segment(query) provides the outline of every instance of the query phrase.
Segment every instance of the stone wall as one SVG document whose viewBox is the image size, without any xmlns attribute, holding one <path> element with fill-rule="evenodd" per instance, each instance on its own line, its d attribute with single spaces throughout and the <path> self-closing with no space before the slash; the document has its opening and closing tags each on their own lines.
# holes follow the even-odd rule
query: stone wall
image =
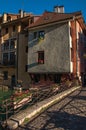
<svg viewBox="0 0 86 130">
<path fill-rule="evenodd" d="M 69 36 L 68 32 L 69 26 L 68 28 L 68 23 L 62 23 L 64 24 L 60 24 L 47 27 L 34 30 L 29 32 L 29 41 L 28 45 L 29 43 L 28 60 L 28 72 L 31 73 L 51 73 L 53 72 L 58 73 L 69 72 L 70 70 L 70 62 L 69 45 Z M 43 41 L 42 39 L 39 43 L 39 39 L 34 39 L 33 36 L 34 32 L 42 31 L 44 30 L 45 32 L 45 37 Z M 38 64 L 38 51 L 44 51 L 44 64 Z"/>
</svg>

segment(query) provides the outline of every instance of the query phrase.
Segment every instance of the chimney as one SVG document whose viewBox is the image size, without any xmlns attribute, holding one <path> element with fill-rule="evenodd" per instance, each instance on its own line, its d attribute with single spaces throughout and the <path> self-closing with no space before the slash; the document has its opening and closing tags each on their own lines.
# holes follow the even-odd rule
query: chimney
<svg viewBox="0 0 86 130">
<path fill-rule="evenodd" d="M 7 14 L 5 12 L 3 15 L 3 23 L 7 22 Z"/>
<path fill-rule="evenodd" d="M 24 16 L 23 11 L 24 10 L 19 10 L 20 17 L 22 18 Z"/>
<path fill-rule="evenodd" d="M 64 6 L 54 6 L 54 12 L 59 13 L 64 13 Z"/>
<path fill-rule="evenodd" d="M 24 10 L 23 15 L 24 17 L 27 16 L 26 12 Z"/>
</svg>

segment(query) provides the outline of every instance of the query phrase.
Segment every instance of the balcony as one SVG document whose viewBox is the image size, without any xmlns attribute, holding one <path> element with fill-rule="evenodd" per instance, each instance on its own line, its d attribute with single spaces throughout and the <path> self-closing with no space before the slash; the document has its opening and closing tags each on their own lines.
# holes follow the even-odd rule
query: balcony
<svg viewBox="0 0 86 130">
<path fill-rule="evenodd" d="M 7 41 L 6 41 L 2 44 L 1 45 L 1 49 L 3 52 L 6 51 L 15 50 L 16 48 L 16 40 L 12 39 Z"/>
<path fill-rule="evenodd" d="M 17 36 L 17 32 L 11 32 L 9 35 L 10 38 L 13 38 Z"/>
<path fill-rule="evenodd" d="M 1 67 L 15 67 L 16 63 L 15 61 L 3 61 L 3 62 L 0 66 Z"/>
</svg>

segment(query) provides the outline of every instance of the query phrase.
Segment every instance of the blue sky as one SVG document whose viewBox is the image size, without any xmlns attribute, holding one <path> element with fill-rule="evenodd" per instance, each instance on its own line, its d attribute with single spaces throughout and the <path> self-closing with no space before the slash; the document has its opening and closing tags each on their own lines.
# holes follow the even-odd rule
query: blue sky
<svg viewBox="0 0 86 130">
<path fill-rule="evenodd" d="M 86 0 L 0 0 L 0 14 L 3 14 L 5 12 L 14 13 L 18 13 L 18 10 L 21 9 L 22 9 L 27 12 L 32 12 L 34 14 L 42 14 L 45 10 L 49 11 L 53 11 L 53 7 L 57 5 L 64 5 L 65 9 L 65 12 L 68 12 L 66 13 L 70 12 L 81 11 L 86 22 Z"/>
</svg>

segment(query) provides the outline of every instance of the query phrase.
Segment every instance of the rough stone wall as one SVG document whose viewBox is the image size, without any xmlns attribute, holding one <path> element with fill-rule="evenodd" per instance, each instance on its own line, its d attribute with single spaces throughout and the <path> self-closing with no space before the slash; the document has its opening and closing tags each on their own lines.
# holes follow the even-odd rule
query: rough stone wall
<svg viewBox="0 0 86 130">
<path fill-rule="evenodd" d="M 68 23 L 66 23 L 62 24 L 55 25 L 48 27 L 44 28 L 40 28 L 39 30 L 30 31 L 29 34 L 29 41 L 28 45 L 29 43 L 28 60 L 28 72 L 31 73 L 58 73 L 69 72 L 70 70 L 70 62 L 69 45 L 69 36 L 68 34 L 69 30 L 68 32 L 69 26 L 68 28 Z M 33 32 L 36 32 L 41 31 L 44 30 L 45 32 L 45 36 L 44 40 L 41 40 L 40 43 L 37 39 L 33 39 Z M 44 64 L 39 64 L 37 63 L 38 59 L 38 54 L 37 52 L 39 51 L 44 51 Z"/>
</svg>

